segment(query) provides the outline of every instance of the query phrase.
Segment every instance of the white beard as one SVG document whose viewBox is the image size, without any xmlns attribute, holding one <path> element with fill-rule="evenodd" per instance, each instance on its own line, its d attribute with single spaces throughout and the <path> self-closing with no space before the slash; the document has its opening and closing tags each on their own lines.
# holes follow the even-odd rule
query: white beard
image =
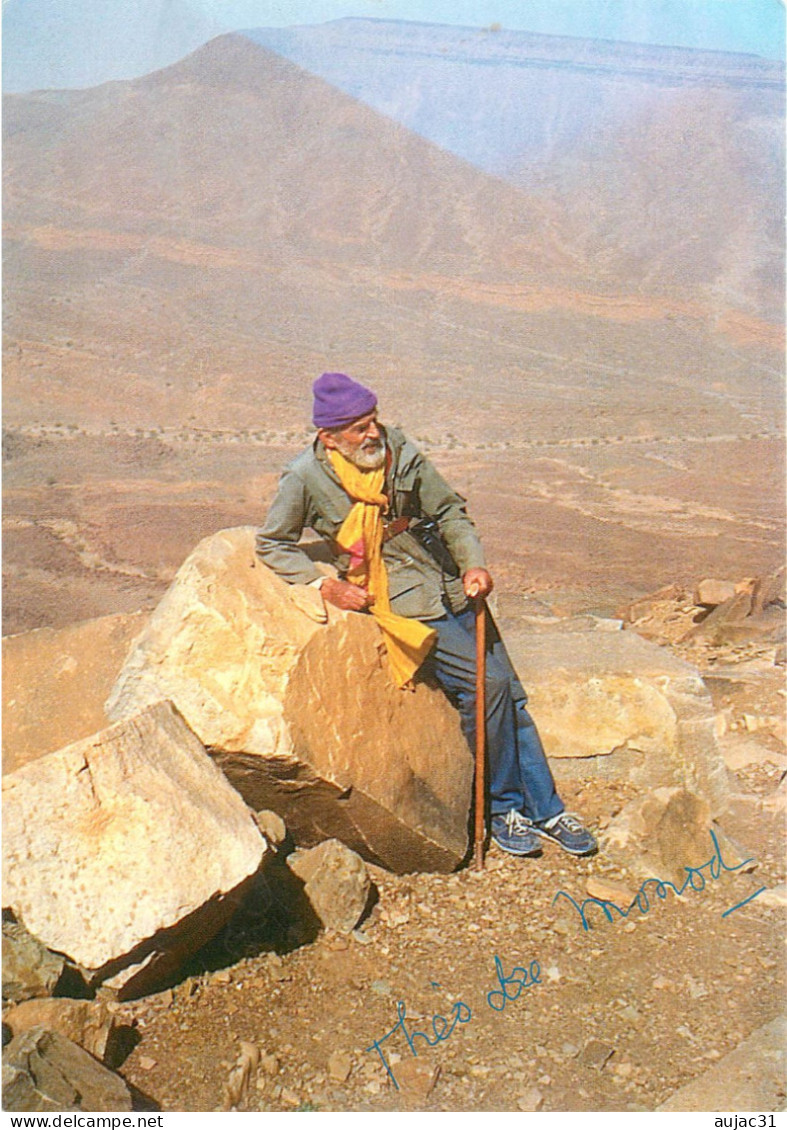
<svg viewBox="0 0 787 1130">
<path fill-rule="evenodd" d="M 386 454 L 386 445 L 381 436 L 375 448 L 363 447 L 353 449 L 345 441 L 335 437 L 336 448 L 346 459 L 361 470 L 376 470 L 384 465 Z"/>
</svg>

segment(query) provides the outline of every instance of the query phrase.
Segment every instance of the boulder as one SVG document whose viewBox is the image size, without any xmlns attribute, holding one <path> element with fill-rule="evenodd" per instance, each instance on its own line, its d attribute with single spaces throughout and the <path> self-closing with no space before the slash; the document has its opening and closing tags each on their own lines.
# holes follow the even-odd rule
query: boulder
<svg viewBox="0 0 787 1130">
<path fill-rule="evenodd" d="M 255 558 L 253 527 L 223 531 L 202 541 L 187 559 L 130 652 L 106 706 L 113 719 L 127 718 L 162 697 L 171 700 L 253 810 L 269 808 L 281 815 L 296 842 L 308 848 L 327 838 L 337 838 L 371 861 L 395 871 L 452 870 L 466 855 L 473 763 L 456 714 L 440 690 L 421 683 L 414 692 L 398 690 L 391 679 L 380 631 L 372 617 L 326 607 L 324 624 L 314 613 L 315 591 L 288 585 Z"/>
<path fill-rule="evenodd" d="M 4 1023 L 8 1025 L 14 1037 L 39 1026 L 51 1031 L 59 1032 L 88 1052 L 98 1060 L 107 1063 L 114 1060 L 114 1050 L 119 1041 L 112 1036 L 120 1030 L 114 1016 L 109 1011 L 105 1002 L 97 1000 L 58 998 L 25 1001 L 6 1011 L 3 1016 Z"/>
<path fill-rule="evenodd" d="M 82 966 L 94 982 L 104 981 L 128 996 L 143 991 L 169 973 L 222 926 L 234 908 L 246 880 L 256 872 L 267 847 L 249 811 L 170 704 L 159 703 L 144 712 L 3 777 L 4 847 L 3 872 L 4 899 L 40 941 Z"/>
<path fill-rule="evenodd" d="M 724 603 L 736 596 L 736 586 L 734 582 L 710 578 L 706 578 L 697 585 L 693 598 L 696 605 L 714 607 Z"/>
<path fill-rule="evenodd" d="M 669 881 L 679 887 L 687 878 L 687 868 L 699 868 L 713 857 L 716 849 L 711 833 L 711 828 L 727 865 L 734 866 L 751 857 L 751 853 L 746 854 L 712 821 L 710 807 L 707 801 L 682 788 L 659 788 L 629 802 L 604 830 L 601 837 L 601 847 L 606 857 L 624 866 L 643 879 L 652 877 Z"/>
<path fill-rule="evenodd" d="M 103 1066 L 87 1052 L 64 1036 L 39 1026 L 15 1037 L 3 1052 L 3 1109 L 9 1111 L 69 1111 L 80 1110 L 92 1112 L 132 1111 L 132 1096 L 125 1082 L 119 1075 Z"/>
<path fill-rule="evenodd" d="M 774 606 L 783 610 L 787 604 L 787 594 L 786 587 L 787 569 L 782 566 L 772 573 L 756 580 L 752 590 L 752 613 L 756 615 Z"/>
<path fill-rule="evenodd" d="M 507 649 L 529 695 L 529 706 L 556 776 L 594 776 L 609 780 L 628 780 L 642 790 L 668 786 L 686 788 L 706 800 L 714 816 L 724 811 L 729 795 L 728 775 L 717 741 L 713 703 L 698 670 L 669 652 L 631 632 L 519 630 L 507 633 Z"/>
<path fill-rule="evenodd" d="M 366 906 L 370 888 L 370 879 L 364 862 L 359 856 L 337 840 L 328 840 L 311 849 L 298 851 L 288 857 L 287 863 L 292 872 L 303 880 L 305 893 L 315 913 L 326 928 L 348 934 L 357 926 Z"/>
<path fill-rule="evenodd" d="M 61 955 L 52 953 L 27 931 L 21 922 L 2 921 L 2 995 L 4 1000 L 18 1002 L 34 998 L 51 996 L 64 969 L 65 961 Z"/>
<path fill-rule="evenodd" d="M 2 639 L 2 671 L 3 738 L 2 753 L 3 773 L 8 773 L 37 758 L 105 728 L 108 724 L 104 703 L 132 641 L 144 625 L 148 614 L 140 612 L 134 614 L 107 616 L 57 629 L 43 628 Z"/>
</svg>

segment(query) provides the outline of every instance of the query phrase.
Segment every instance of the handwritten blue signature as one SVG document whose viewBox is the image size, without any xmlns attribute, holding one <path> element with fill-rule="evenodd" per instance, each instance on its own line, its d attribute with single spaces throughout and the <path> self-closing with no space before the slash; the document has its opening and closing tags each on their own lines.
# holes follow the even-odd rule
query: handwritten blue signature
<svg viewBox="0 0 787 1130">
<path fill-rule="evenodd" d="M 560 898 L 567 900 L 578 912 L 585 932 L 592 928 L 584 909 L 591 906 L 600 907 L 608 922 L 615 922 L 615 915 L 625 919 L 636 908 L 643 916 L 652 908 L 647 889 L 652 886 L 658 899 L 663 901 L 671 890 L 678 897 L 690 889 L 696 892 L 704 890 L 707 882 L 706 874 L 714 881 L 719 879 L 723 872 L 737 872 L 755 860 L 751 857 L 731 866 L 724 860 L 717 836 L 711 828 L 710 833 L 714 848 L 712 857 L 699 867 L 683 866 L 687 877 L 680 887 L 667 880 L 652 878 L 645 880 L 630 905 L 624 909 L 607 900 L 590 897 L 579 904 L 565 891 L 558 891 L 552 901 L 553 905 Z M 374 1041 L 365 1051 L 376 1051 L 396 1090 L 400 1087 L 381 1045 L 399 1032 L 404 1037 L 405 1045 L 413 1056 L 419 1056 L 415 1041 L 421 1040 L 429 1047 L 434 1047 L 450 1038 L 457 1026 L 469 1023 L 473 1015 L 469 1005 L 455 1000 L 448 1018 L 436 1013 L 431 1020 L 431 1036 L 425 1032 L 408 1028 L 405 1003 L 400 1000 L 397 1004 L 397 1022 L 385 1035 Z M 523 990 L 542 983 L 539 961 L 533 960 L 528 967 L 517 966 L 506 976 L 502 960 L 495 954 L 494 959 L 497 987 L 487 992 L 486 1003 L 493 1011 L 502 1012 L 508 1003 L 517 1000 Z M 723 913 L 724 918 L 749 903 L 768 888 L 763 886 Z M 432 982 L 433 987 L 439 987 L 438 983 Z"/>
<path fill-rule="evenodd" d="M 434 1039 L 425 1032 L 409 1029 L 406 1020 L 406 1008 L 403 1001 L 397 1001 L 397 1022 L 390 1031 L 367 1047 L 365 1051 L 376 1051 L 387 1073 L 397 1090 L 399 1086 L 391 1066 L 382 1049 L 382 1044 L 397 1033 L 401 1032 L 412 1055 L 417 1057 L 416 1040 L 421 1039 L 430 1048 L 450 1038 L 457 1025 L 467 1024 L 472 1018 L 472 1012 L 469 1006 L 461 1001 L 454 1002 L 451 1011 L 453 1015 L 449 1018 L 435 1014 L 430 1022 Z M 486 998 L 488 1006 L 501 1013 L 508 1003 L 516 1000 L 525 989 L 541 983 L 539 962 L 534 960 L 527 968 L 516 965 L 509 975 L 505 975 L 503 961 L 495 954 L 494 961 L 498 987 L 489 991 Z"/>
<path fill-rule="evenodd" d="M 695 891 L 702 891 L 706 885 L 706 870 L 712 880 L 718 880 L 723 872 L 735 872 L 754 861 L 753 856 L 733 866 L 726 864 L 715 832 L 711 829 L 710 834 L 715 850 L 711 858 L 699 867 L 683 866 L 687 876 L 680 888 L 666 880 L 651 877 L 644 881 L 630 905 L 624 909 L 610 901 L 591 897 L 586 899 L 580 904 L 565 891 L 558 891 L 552 901 L 553 906 L 561 897 L 569 902 L 579 913 L 584 931 L 592 929 L 584 908 L 594 906 L 601 908 L 608 922 L 614 922 L 616 913 L 620 918 L 627 918 L 635 909 L 644 915 L 652 908 L 647 890 L 652 885 L 658 898 L 663 901 L 671 890 L 678 897 L 689 888 Z M 723 918 L 751 901 L 767 888 L 763 887 L 723 913 Z"/>
</svg>

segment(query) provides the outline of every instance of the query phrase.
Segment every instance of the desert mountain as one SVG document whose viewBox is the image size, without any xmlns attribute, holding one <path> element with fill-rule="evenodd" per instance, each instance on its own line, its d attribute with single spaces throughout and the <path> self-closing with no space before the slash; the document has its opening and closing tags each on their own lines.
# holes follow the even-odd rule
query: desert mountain
<svg viewBox="0 0 787 1130">
<path fill-rule="evenodd" d="M 329 352 L 358 355 L 359 342 L 372 357 L 398 353 L 406 370 L 457 359 L 458 344 L 431 332 L 441 319 L 439 304 L 468 288 L 490 285 L 540 285 L 576 266 L 554 230 L 549 210 L 511 186 L 488 176 L 241 36 L 221 37 L 179 64 L 142 79 L 78 92 L 47 92 L 6 98 L 5 184 L 7 332 L 21 344 L 37 339 L 66 352 L 40 398 L 29 384 L 18 389 L 10 371 L 6 408 L 36 412 L 59 402 L 75 413 L 114 415 L 113 371 L 134 374 L 134 403 L 153 397 L 143 422 L 189 417 L 188 399 L 206 368 L 231 371 L 242 382 L 250 366 L 276 365 L 280 375 Z M 71 362 L 81 356 L 91 375 L 76 383 Z M 223 419 L 249 421 L 236 400 Z M 168 402 L 161 399 L 168 380 L 173 390 Z"/>
<path fill-rule="evenodd" d="M 85 90 L 6 96 L 5 187 L 7 328 L 6 407 L 8 421 L 115 420 L 119 381 L 129 423 L 259 426 L 290 414 L 289 379 L 328 366 L 377 373 L 381 391 L 396 389 L 398 405 L 416 402 L 428 374 L 437 414 L 452 419 L 482 381 L 488 394 L 473 420 L 516 397 L 524 379 L 533 397 L 550 396 L 550 383 L 527 372 L 527 365 L 569 367 L 568 388 L 588 383 L 579 358 L 624 377 L 635 354 L 653 355 L 653 337 L 631 344 L 630 324 L 659 325 L 658 355 L 670 382 L 680 373 L 693 386 L 707 364 L 696 328 L 722 325 L 759 349 L 772 346 L 775 331 L 765 323 L 733 313 L 748 306 L 714 290 L 715 266 L 704 292 L 690 280 L 666 295 L 658 277 L 674 217 L 650 199 L 648 239 L 628 251 L 633 277 L 586 261 L 551 198 L 525 192 L 467 163 L 241 35 L 216 38 L 183 61 L 141 79 Z M 673 334 L 664 317 L 690 319 L 693 334 Z M 637 398 L 624 381 L 615 391 L 617 409 Z M 649 294 L 641 281 L 652 264 Z M 506 424 L 517 434 L 525 420 Z M 714 184 L 725 179 L 721 161 Z"/>
<path fill-rule="evenodd" d="M 672 289 L 705 287 L 726 301 L 777 318 L 782 308 L 784 65 L 754 56 L 605 41 L 380 20 L 347 19 L 318 26 L 258 29 L 245 33 L 406 126 L 483 169 L 554 201 L 572 245 L 591 256 L 596 272 Z"/>
</svg>

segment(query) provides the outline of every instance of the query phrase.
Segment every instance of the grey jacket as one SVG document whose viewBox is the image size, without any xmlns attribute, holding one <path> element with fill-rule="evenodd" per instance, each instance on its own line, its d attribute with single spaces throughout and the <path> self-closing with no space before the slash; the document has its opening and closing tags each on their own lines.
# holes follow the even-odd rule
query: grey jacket
<svg viewBox="0 0 787 1130">
<path fill-rule="evenodd" d="M 444 564 L 440 564 L 408 528 L 384 542 L 383 557 L 387 570 L 392 610 L 404 616 L 427 621 L 445 615 L 447 607 L 457 613 L 467 605 L 460 576 L 471 568 L 485 566 L 482 547 L 474 526 L 466 511 L 464 498 L 451 489 L 429 460 L 397 429 L 387 428 L 384 433 L 392 457 L 384 488 L 390 503 L 385 523 L 401 518 L 433 520 L 457 567 L 458 576 L 450 576 Z M 289 583 L 310 583 L 322 575 L 312 559 L 299 544 L 304 528 L 312 528 L 325 542 L 341 576 L 348 565 L 347 555 L 338 552 L 333 540 L 353 504 L 340 483 L 321 442 L 317 439 L 284 470 L 276 497 L 256 538 L 256 552 L 264 563 Z"/>
</svg>

